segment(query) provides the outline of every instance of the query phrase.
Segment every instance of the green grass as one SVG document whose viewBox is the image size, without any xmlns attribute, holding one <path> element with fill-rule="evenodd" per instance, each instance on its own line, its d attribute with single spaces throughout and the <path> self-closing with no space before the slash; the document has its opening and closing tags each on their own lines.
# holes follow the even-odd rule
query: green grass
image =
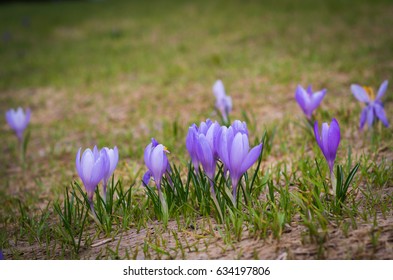
<svg viewBox="0 0 393 280">
<path fill-rule="evenodd" d="M 20 164 L 18 142 L 5 123 L 1 126 L 2 150 L 0 157 L 0 245 L 7 258 L 19 259 L 140 258 L 218 258 L 227 254 L 233 258 L 275 258 L 284 251 L 291 258 L 393 258 L 393 251 L 385 246 L 392 227 L 393 146 L 392 129 L 377 125 L 373 131 L 358 132 L 358 123 L 361 107 L 348 88 L 352 82 L 369 85 L 376 89 L 384 79 L 393 80 L 392 2 L 388 1 L 265 1 L 166 1 L 139 2 L 141 1 L 120 1 L 70 1 L 2 4 L 0 11 L 0 61 L 0 112 L 19 106 L 32 108 L 32 117 L 24 170 Z M 189 157 L 184 146 L 188 126 L 208 118 L 219 119 L 214 110 L 214 97 L 210 89 L 216 79 L 222 79 L 228 95 L 232 96 L 234 108 L 230 118 L 245 120 L 250 131 L 250 142 L 254 147 L 264 136 L 264 149 L 260 165 L 255 164 L 242 181 L 246 192 L 239 187 L 239 201 L 233 205 L 225 189 L 226 182 L 221 173 L 217 173 L 218 201 L 210 199 L 208 181 L 189 172 Z M 359 168 L 352 181 L 337 197 L 332 195 L 328 168 L 311 132 L 303 122 L 303 116 L 294 99 L 296 84 L 312 84 L 314 89 L 327 88 L 329 92 L 314 116 L 320 123 L 337 118 L 343 135 L 336 162 L 346 177 L 358 162 Z M 79 147 L 91 147 L 95 144 L 119 148 L 120 160 L 105 203 L 96 192 L 95 199 L 98 221 L 90 215 L 83 188 L 75 170 L 75 155 Z M 152 136 L 169 148 L 169 159 L 174 168 L 174 192 L 164 181 L 168 210 L 168 223 L 162 215 L 154 186 L 146 190 L 140 182 L 144 172 L 143 151 Z M 266 255 L 260 245 L 249 240 L 269 241 L 277 240 L 277 255 Z M 384 98 L 385 110 L 391 123 L 393 94 L 391 85 Z M 356 238 L 372 247 L 354 249 L 351 238 Z M 290 240 L 301 240 L 301 246 L 310 253 L 308 257 L 296 254 L 299 244 Z M 330 249 L 332 244 L 340 249 L 333 253 Z M 98 244 L 107 238 L 109 243 Z"/>
</svg>

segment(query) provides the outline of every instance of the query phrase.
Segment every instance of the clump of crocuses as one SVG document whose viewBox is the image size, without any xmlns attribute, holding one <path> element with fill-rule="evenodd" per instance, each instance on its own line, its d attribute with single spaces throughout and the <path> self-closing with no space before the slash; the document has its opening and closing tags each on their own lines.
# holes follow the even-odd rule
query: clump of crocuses
<svg viewBox="0 0 393 280">
<path fill-rule="evenodd" d="M 103 180 L 104 190 L 104 199 L 106 202 L 106 187 L 109 179 L 113 172 L 116 167 L 118 160 L 118 152 L 117 147 L 110 149 L 105 147 L 100 150 L 95 146 L 92 150 L 88 148 L 83 152 L 81 157 L 81 152 L 82 148 L 79 149 L 76 156 L 76 167 L 78 174 L 82 181 L 85 187 L 91 210 L 95 217 L 94 205 L 93 200 L 94 193 L 98 184 Z"/>
<path fill-rule="evenodd" d="M 218 80 L 214 83 L 213 88 L 213 92 L 216 98 L 216 104 L 215 102 L 216 109 L 220 112 L 224 123 L 227 124 L 229 120 L 228 116 L 232 109 L 232 101 L 231 97 L 226 95 L 225 89 L 223 84 L 221 80 Z"/>
<path fill-rule="evenodd" d="M 219 135 L 219 141 L 218 154 L 225 167 L 225 170 L 229 170 L 229 174 L 231 178 L 233 195 L 233 200 L 236 201 L 237 189 L 239 181 L 245 172 L 256 162 L 260 155 L 262 150 L 262 143 L 258 145 L 250 150 L 248 136 L 248 132 L 245 122 L 236 121 L 228 128 L 222 125 Z"/>
<path fill-rule="evenodd" d="M 357 84 L 351 85 L 351 90 L 356 99 L 366 104 L 364 108 L 361 113 L 359 126 L 362 130 L 367 120 L 368 127 L 371 128 L 378 118 L 386 127 L 390 126 L 386 116 L 383 105 L 382 100 L 381 100 L 387 89 L 388 85 L 388 81 L 386 79 L 380 86 L 376 96 L 372 88 L 368 87 L 363 87 Z"/>
<path fill-rule="evenodd" d="M 295 98 L 297 102 L 308 119 L 311 120 L 312 114 L 315 109 L 318 108 L 323 99 L 326 94 L 327 90 L 325 89 L 315 92 L 312 91 L 312 89 L 311 85 L 305 90 L 302 86 L 298 85 L 296 89 L 295 96 Z"/>
<path fill-rule="evenodd" d="M 214 195 L 214 190 L 213 183 L 215 174 L 216 166 L 216 162 L 218 158 L 218 138 L 219 132 L 221 128 L 219 124 L 208 119 L 206 122 L 202 122 L 199 127 L 195 124 L 189 127 L 189 130 L 186 139 L 186 147 L 190 155 L 196 173 L 198 174 L 199 164 L 202 164 L 203 169 L 210 181 L 211 191 Z"/>
</svg>

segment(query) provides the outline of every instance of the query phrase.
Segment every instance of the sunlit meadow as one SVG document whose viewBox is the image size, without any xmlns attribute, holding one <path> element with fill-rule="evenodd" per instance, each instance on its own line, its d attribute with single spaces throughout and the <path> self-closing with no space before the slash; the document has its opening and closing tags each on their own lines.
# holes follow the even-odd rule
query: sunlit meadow
<svg viewBox="0 0 393 280">
<path fill-rule="evenodd" d="M 389 1 L 126 1 L 12 1 L 0 4 L 0 98 L 2 150 L 0 156 L 0 257 L 6 259 L 393 259 L 393 139 L 392 135 L 393 109 L 393 3 Z"/>
</svg>

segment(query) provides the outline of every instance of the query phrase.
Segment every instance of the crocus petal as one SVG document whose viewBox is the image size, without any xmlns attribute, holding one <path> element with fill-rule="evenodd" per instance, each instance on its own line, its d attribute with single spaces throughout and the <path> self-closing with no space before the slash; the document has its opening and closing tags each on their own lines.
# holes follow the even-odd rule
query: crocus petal
<svg viewBox="0 0 393 280">
<path fill-rule="evenodd" d="M 234 134 L 238 133 L 236 132 L 241 132 L 242 134 L 246 134 L 247 136 L 249 135 L 248 132 L 247 126 L 245 122 L 242 122 L 238 120 L 235 120 L 232 124 L 231 126 L 233 129 Z"/>
<path fill-rule="evenodd" d="M 110 163 L 109 162 L 108 156 L 106 152 L 103 152 L 94 164 L 91 172 L 91 176 L 90 180 L 91 188 L 95 188 L 102 179 L 103 179 L 109 168 Z"/>
<path fill-rule="evenodd" d="M 374 107 L 376 115 L 381 121 L 384 125 L 385 127 L 389 127 L 389 123 L 386 117 L 386 115 L 383 106 L 382 106 L 378 103 L 374 103 Z"/>
<path fill-rule="evenodd" d="M 206 134 L 207 131 L 209 127 L 208 126 L 206 123 L 207 122 L 201 122 L 200 127 L 199 125 L 198 131 L 199 133 Z"/>
<path fill-rule="evenodd" d="M 221 126 L 216 122 L 214 122 L 210 127 L 207 132 L 206 134 L 206 138 L 213 152 L 214 159 L 218 157 L 218 150 L 217 152 L 218 143 L 217 141 Z"/>
<path fill-rule="evenodd" d="M 361 113 L 359 126 L 361 130 L 363 128 L 366 121 L 368 109 L 368 106 L 364 107 Z"/>
<path fill-rule="evenodd" d="M 232 109 L 232 98 L 229 96 L 225 96 L 225 111 L 227 115 Z"/>
<path fill-rule="evenodd" d="M 371 127 L 373 125 L 374 119 L 374 110 L 373 106 L 370 106 L 369 104 L 367 111 L 367 122 L 369 127 Z"/>
<path fill-rule="evenodd" d="M 316 91 L 313 95 L 312 93 L 310 104 L 310 108 L 309 108 L 311 112 L 315 110 L 320 104 L 326 94 L 327 90 L 325 89 L 322 90 L 317 92 Z"/>
<path fill-rule="evenodd" d="M 385 80 L 381 85 L 379 88 L 376 99 L 378 101 L 380 101 L 383 96 L 385 93 L 387 89 L 388 85 L 388 80 Z"/>
<path fill-rule="evenodd" d="M 311 83 L 307 88 L 306 90 L 310 97 L 313 93 L 312 88 L 312 87 Z"/>
<path fill-rule="evenodd" d="M 81 167 L 81 162 L 80 164 L 81 159 L 80 158 L 81 148 L 79 148 L 79 149 L 76 156 L 76 169 L 79 176 L 82 180 L 82 182 L 84 177 L 83 175 L 83 171 Z"/>
<path fill-rule="evenodd" d="M 22 108 L 20 107 L 19 106 L 14 116 L 14 121 L 16 129 L 19 130 L 19 131 L 24 129 L 24 124 L 25 116 Z"/>
<path fill-rule="evenodd" d="M 214 84 L 212 89 L 214 94 L 218 100 L 222 98 L 226 95 L 225 92 L 224 86 L 221 80 L 217 80 Z"/>
<path fill-rule="evenodd" d="M 341 136 L 340 135 L 340 128 L 338 123 L 336 119 L 333 119 L 329 128 L 328 137 L 328 147 L 329 159 L 331 162 L 331 168 L 333 167 L 334 161 L 336 157 L 337 151 L 340 141 Z"/>
<path fill-rule="evenodd" d="M 11 109 L 7 111 L 6 114 L 6 119 L 9 126 L 14 130 L 15 130 L 15 126 L 13 118 L 13 109 Z"/>
<path fill-rule="evenodd" d="M 159 143 L 155 138 L 151 138 L 152 147 L 154 148 L 155 147 L 159 145 Z"/>
<path fill-rule="evenodd" d="M 93 147 L 93 152 L 95 162 L 99 157 L 100 155 L 100 153 L 96 145 Z"/>
<path fill-rule="evenodd" d="M 162 176 L 165 172 L 166 168 L 164 156 L 164 148 L 162 144 L 160 144 L 154 148 L 151 153 L 150 156 L 151 171 L 156 182 L 156 183 L 161 181 Z"/>
<path fill-rule="evenodd" d="M 230 168 L 231 176 L 234 175 L 240 175 L 241 171 L 240 168 L 244 159 L 246 156 L 248 152 L 249 151 L 245 149 L 242 135 L 239 131 L 239 133 L 237 133 L 233 140 L 232 146 L 230 152 Z"/>
<path fill-rule="evenodd" d="M 351 86 L 351 90 L 356 99 L 357 99 L 361 102 L 367 103 L 370 102 L 369 96 L 368 95 L 364 88 L 356 84 L 352 84 Z"/>
<path fill-rule="evenodd" d="M 150 179 L 152 175 L 152 173 L 148 170 L 143 176 L 142 181 L 145 186 L 147 186 L 149 183 Z"/>
<path fill-rule="evenodd" d="M 315 121 L 314 124 L 314 133 L 317 143 L 321 150 L 322 150 L 322 143 L 319 131 L 319 126 L 317 121 Z"/>
<path fill-rule="evenodd" d="M 228 131 L 227 127 L 223 126 L 221 129 L 220 134 L 221 132 L 220 140 L 220 144 L 218 147 L 218 152 L 219 156 L 226 167 L 227 168 L 229 168 L 230 163 L 229 160 L 229 155 L 228 150 L 229 152 L 228 145 L 228 140 L 227 135 Z"/>
<path fill-rule="evenodd" d="M 258 159 L 260 154 L 261 154 L 262 148 L 262 143 L 250 150 L 250 152 L 248 153 L 241 166 L 241 172 L 242 174 L 246 172 Z"/>
<path fill-rule="evenodd" d="M 82 155 L 81 163 L 81 167 L 83 176 L 83 179 L 84 183 L 89 185 L 90 183 L 91 178 L 92 174 L 92 170 L 94 165 L 94 157 L 93 153 L 90 149 L 86 149 Z"/>
<path fill-rule="evenodd" d="M 311 117 L 311 113 L 308 108 L 309 108 L 310 101 L 310 97 L 304 89 L 299 85 L 298 85 L 296 90 L 295 97 L 296 100 L 299 105 L 303 111 L 305 115 L 309 118 Z"/>
<path fill-rule="evenodd" d="M 329 136 L 329 126 L 327 123 L 323 123 L 322 126 L 322 146 L 322 151 L 325 156 L 328 162 L 330 159 L 328 150 Z"/>
<path fill-rule="evenodd" d="M 107 177 L 110 177 L 113 173 L 116 168 L 116 167 L 118 163 L 119 156 L 118 152 L 118 148 L 116 146 L 112 149 L 106 148 L 106 149 L 108 156 L 110 164 L 109 171 L 108 169 Z"/>
<path fill-rule="evenodd" d="M 215 167 L 215 162 L 213 154 L 213 152 L 208 141 L 205 136 L 203 134 L 199 135 L 197 149 L 198 158 L 202 165 L 204 169 L 204 170 L 210 179 L 213 179 L 214 175 Z"/>
<path fill-rule="evenodd" d="M 27 126 L 30 121 L 31 116 L 31 112 L 30 108 L 28 108 L 26 109 L 25 122 L 25 127 L 27 127 Z"/>
<path fill-rule="evenodd" d="M 152 143 L 151 143 L 147 145 L 144 151 L 144 159 L 145 163 L 148 168 L 148 169 L 152 170 L 150 159 L 150 157 L 152 150 Z"/>
</svg>

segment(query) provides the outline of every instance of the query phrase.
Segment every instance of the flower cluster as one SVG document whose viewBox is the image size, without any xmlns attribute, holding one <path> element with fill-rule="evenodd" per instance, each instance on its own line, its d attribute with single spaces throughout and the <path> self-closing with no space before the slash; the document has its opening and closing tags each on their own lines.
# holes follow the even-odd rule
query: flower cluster
<svg viewBox="0 0 393 280">
<path fill-rule="evenodd" d="M 389 125 L 381 99 L 385 93 L 389 82 L 386 80 L 381 85 L 376 96 L 371 87 L 362 87 L 356 84 L 351 85 L 351 90 L 356 99 L 366 104 L 366 106 L 361 113 L 360 122 L 360 130 L 364 127 L 366 120 L 370 128 L 378 118 L 387 128 Z M 314 134 L 317 142 L 329 166 L 330 173 L 333 174 L 333 168 L 340 140 L 340 128 L 336 119 L 333 119 L 330 126 L 327 123 L 323 123 L 321 132 L 319 131 L 318 122 L 315 120 L 314 127 Z M 313 112 L 320 104 L 326 94 L 326 89 L 321 90 L 313 93 L 311 86 L 309 86 L 306 91 L 302 86 L 298 85 L 294 97 L 309 121 L 311 119 Z"/>
<path fill-rule="evenodd" d="M 222 168 L 225 179 L 230 178 L 232 187 L 232 199 L 236 202 L 237 189 L 242 177 L 261 155 L 263 146 L 261 143 L 250 149 L 249 134 L 246 123 L 236 120 L 229 126 L 221 126 L 218 122 L 208 119 L 198 125 L 193 123 L 189 128 L 186 138 L 186 147 L 191 159 L 194 171 L 198 176 L 202 176 L 202 170 L 209 180 L 211 193 L 215 198 L 215 180 L 217 164 L 222 164 Z M 106 194 L 108 183 L 118 164 L 119 154 L 117 147 L 112 149 L 105 147 L 99 150 L 96 145 L 92 150 L 88 148 L 81 154 L 82 147 L 78 151 L 76 157 L 76 170 L 85 187 L 92 212 L 95 214 L 94 209 L 93 196 L 98 185 L 102 180 L 104 202 L 106 199 Z M 160 199 L 164 204 L 161 188 L 162 179 L 165 174 L 169 183 L 173 186 L 171 179 L 171 167 L 168 160 L 166 147 L 153 138 L 144 151 L 144 160 L 148 170 L 143 176 L 142 182 L 147 186 L 153 177 Z M 356 84 L 351 85 L 352 94 L 361 102 L 367 104 L 361 113 L 360 122 L 361 130 L 366 122 L 370 128 L 378 118 L 387 128 L 389 124 L 381 100 L 387 89 L 388 81 L 384 81 L 381 85 L 376 96 L 370 87 L 362 87 Z M 331 175 L 333 174 L 334 165 L 341 136 L 339 123 L 334 117 L 330 125 L 324 121 L 320 130 L 317 120 L 314 124 L 314 133 L 316 141 L 328 164 Z M 327 90 L 323 89 L 314 93 L 310 85 L 306 90 L 298 84 L 295 94 L 295 98 L 310 123 L 312 115 L 325 97 Z M 25 112 L 20 106 L 17 110 L 11 109 L 6 112 L 6 119 L 10 127 L 16 134 L 20 142 L 22 142 L 24 132 L 30 120 L 31 112 L 28 108 Z M 216 97 L 216 108 L 221 114 L 224 124 L 229 125 L 229 114 L 232 109 L 232 102 L 231 97 L 227 96 L 222 81 L 218 80 L 213 86 L 213 92 Z"/>
<path fill-rule="evenodd" d="M 205 173 L 210 180 L 211 184 L 212 193 L 214 193 L 213 184 L 217 159 L 222 161 L 224 168 L 224 175 L 228 171 L 231 178 L 233 194 L 233 199 L 236 200 L 237 186 L 242 175 L 255 163 L 262 151 L 262 143 L 250 150 L 249 144 L 248 133 L 246 123 L 237 120 L 228 128 L 225 126 L 221 126 L 216 122 L 212 122 L 209 120 L 200 124 L 199 129 L 195 123 L 190 128 L 186 140 L 186 145 L 196 172 L 200 162 Z"/>
</svg>

